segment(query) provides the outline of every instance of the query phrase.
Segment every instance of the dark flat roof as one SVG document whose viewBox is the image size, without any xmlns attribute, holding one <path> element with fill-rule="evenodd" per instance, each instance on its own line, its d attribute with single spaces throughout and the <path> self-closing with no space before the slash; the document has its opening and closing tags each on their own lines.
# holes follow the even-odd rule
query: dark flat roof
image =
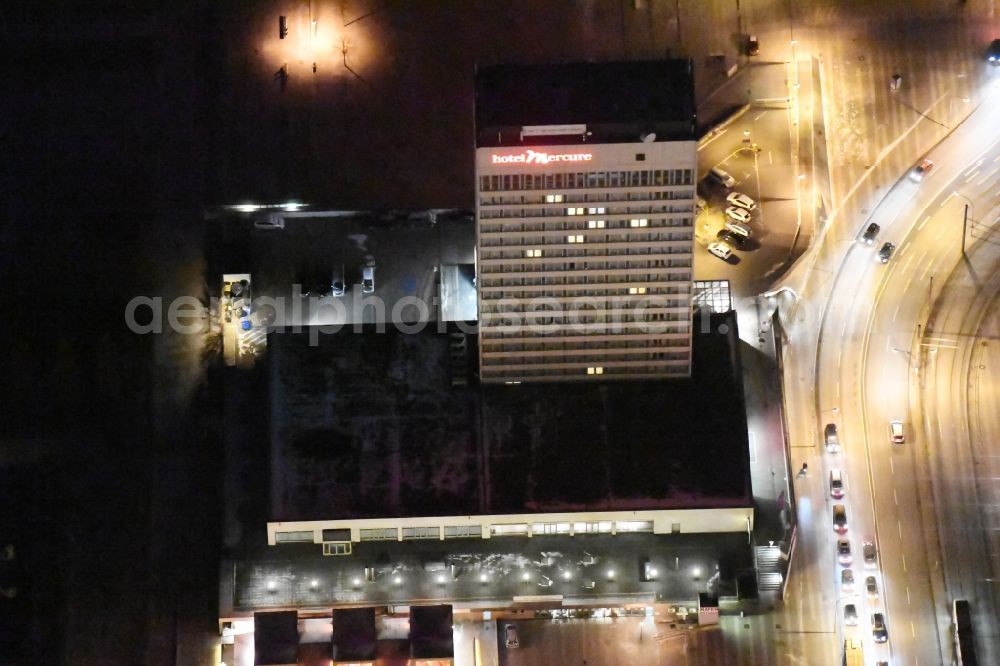
<svg viewBox="0 0 1000 666">
<path fill-rule="evenodd" d="M 254 664 L 262 666 L 280 666 L 293 665 L 299 663 L 297 654 L 299 640 L 297 611 L 277 611 L 273 612 L 254 612 Z"/>
<path fill-rule="evenodd" d="M 375 619 L 375 608 L 371 607 L 364 608 L 332 609 L 332 637 L 333 659 L 338 662 L 367 661 L 374 660 L 376 656 L 377 634 Z"/>
<path fill-rule="evenodd" d="M 639 141 L 639 133 L 656 132 L 658 140 L 693 140 L 695 136 L 694 86 L 691 61 L 684 59 L 622 62 L 545 64 L 541 65 L 500 65 L 477 68 L 475 85 L 475 105 L 477 146 L 528 145 L 581 142 L 580 137 L 535 137 L 526 139 L 519 136 L 521 126 L 586 124 L 593 133 L 588 140 L 596 142 Z"/>
<path fill-rule="evenodd" d="M 477 514 L 737 507 L 751 506 L 746 418 L 738 361 L 735 315 L 712 315 L 709 333 L 694 335 L 693 376 L 687 380 L 472 387 L 451 387 L 448 336 L 431 330 L 415 334 L 340 331 L 334 335 L 321 335 L 317 346 L 308 345 L 309 334 L 272 334 L 269 345 L 272 388 L 272 519 L 277 521 Z M 721 323 L 729 326 L 729 334 L 717 333 Z"/>
<path fill-rule="evenodd" d="M 411 657 L 418 659 L 450 659 L 454 657 L 452 605 L 435 605 L 431 606 L 410 606 L 410 629 Z"/>
</svg>

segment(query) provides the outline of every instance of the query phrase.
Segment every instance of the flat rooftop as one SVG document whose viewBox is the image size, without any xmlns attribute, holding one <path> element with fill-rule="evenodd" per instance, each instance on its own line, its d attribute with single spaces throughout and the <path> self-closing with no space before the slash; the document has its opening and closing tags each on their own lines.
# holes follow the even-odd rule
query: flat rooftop
<svg viewBox="0 0 1000 666">
<path fill-rule="evenodd" d="M 689 380 L 596 383 L 587 385 L 452 386 L 448 333 L 433 325 L 417 333 L 404 333 L 390 326 L 381 334 L 370 327 L 357 334 L 349 327 L 334 334 L 274 333 L 269 338 L 271 409 L 271 520 L 279 521 L 513 513 L 743 507 L 752 505 L 746 420 L 738 360 L 735 316 L 712 315 L 707 332 L 694 334 L 693 373 Z"/>
<path fill-rule="evenodd" d="M 587 62 L 535 65 L 500 65 L 477 68 L 475 83 L 476 147 L 490 147 L 514 145 L 545 145 L 582 142 L 581 136 L 521 136 L 521 126 L 586 124 L 591 134 L 585 140 L 598 143 L 640 142 L 640 134 L 654 132 L 658 141 L 695 140 L 695 113 L 693 67 L 690 60 L 673 59 L 624 62 Z"/>
</svg>

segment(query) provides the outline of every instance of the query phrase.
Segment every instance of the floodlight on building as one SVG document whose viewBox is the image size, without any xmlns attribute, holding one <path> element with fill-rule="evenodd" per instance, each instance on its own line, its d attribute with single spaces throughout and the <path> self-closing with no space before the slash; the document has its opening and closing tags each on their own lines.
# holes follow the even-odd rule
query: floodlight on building
<svg viewBox="0 0 1000 666">
<path fill-rule="evenodd" d="M 692 570 L 692 574 L 694 578 L 696 578 L 700 577 L 702 572 L 700 567 L 695 566 Z"/>
<path fill-rule="evenodd" d="M 608 580 L 614 580 L 615 578 L 616 573 L 614 569 L 610 569 L 606 572 L 606 576 Z"/>
<path fill-rule="evenodd" d="M 313 590 L 317 588 L 319 584 L 318 580 L 314 579 L 313 578 L 310 582 L 310 586 Z"/>
<path fill-rule="evenodd" d="M 522 581 L 527 582 L 530 580 L 531 576 L 529 572 L 526 571 L 522 573 Z"/>
<path fill-rule="evenodd" d="M 357 577 L 355 577 L 352 582 L 352 583 L 355 588 L 360 587 L 361 583 L 361 579 Z"/>
<path fill-rule="evenodd" d="M 564 571 L 562 575 L 564 580 L 568 580 L 567 581 L 572 579 L 572 573 L 569 571 Z"/>
<path fill-rule="evenodd" d="M 272 592 L 276 590 L 276 585 L 275 581 L 271 580 L 269 580 L 266 585 L 267 590 Z"/>
<path fill-rule="evenodd" d="M 445 576 L 441 574 L 438 574 L 436 578 L 436 582 L 440 585 L 441 585 L 445 584 L 446 580 Z"/>
<path fill-rule="evenodd" d="M 393 578 L 393 582 L 396 586 L 401 585 L 403 581 L 402 577 L 397 575 Z"/>
</svg>

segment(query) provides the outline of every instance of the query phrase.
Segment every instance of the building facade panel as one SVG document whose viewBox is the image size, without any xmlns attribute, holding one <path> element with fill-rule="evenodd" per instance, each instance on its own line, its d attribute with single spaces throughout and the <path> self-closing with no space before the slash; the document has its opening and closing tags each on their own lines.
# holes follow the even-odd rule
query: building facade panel
<svg viewBox="0 0 1000 666">
<path fill-rule="evenodd" d="M 490 147 L 477 149 L 477 280 L 481 331 L 480 378 L 485 382 L 597 380 L 601 378 L 642 379 L 690 376 L 690 321 L 693 233 L 695 203 L 696 145 L 694 141 L 648 142 L 628 143 L 583 143 L 576 145 Z"/>
</svg>

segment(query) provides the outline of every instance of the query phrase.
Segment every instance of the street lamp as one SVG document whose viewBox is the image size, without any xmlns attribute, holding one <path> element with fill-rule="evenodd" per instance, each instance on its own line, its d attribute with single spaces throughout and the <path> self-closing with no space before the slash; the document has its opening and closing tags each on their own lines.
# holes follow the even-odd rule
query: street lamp
<svg viewBox="0 0 1000 666">
<path fill-rule="evenodd" d="M 964 199 L 968 202 L 964 207 L 963 224 L 963 229 L 961 245 L 961 250 L 963 258 L 966 254 L 966 240 L 970 206 L 975 203 L 968 197 L 959 193 L 957 190 L 953 190 L 953 194 Z"/>
</svg>

